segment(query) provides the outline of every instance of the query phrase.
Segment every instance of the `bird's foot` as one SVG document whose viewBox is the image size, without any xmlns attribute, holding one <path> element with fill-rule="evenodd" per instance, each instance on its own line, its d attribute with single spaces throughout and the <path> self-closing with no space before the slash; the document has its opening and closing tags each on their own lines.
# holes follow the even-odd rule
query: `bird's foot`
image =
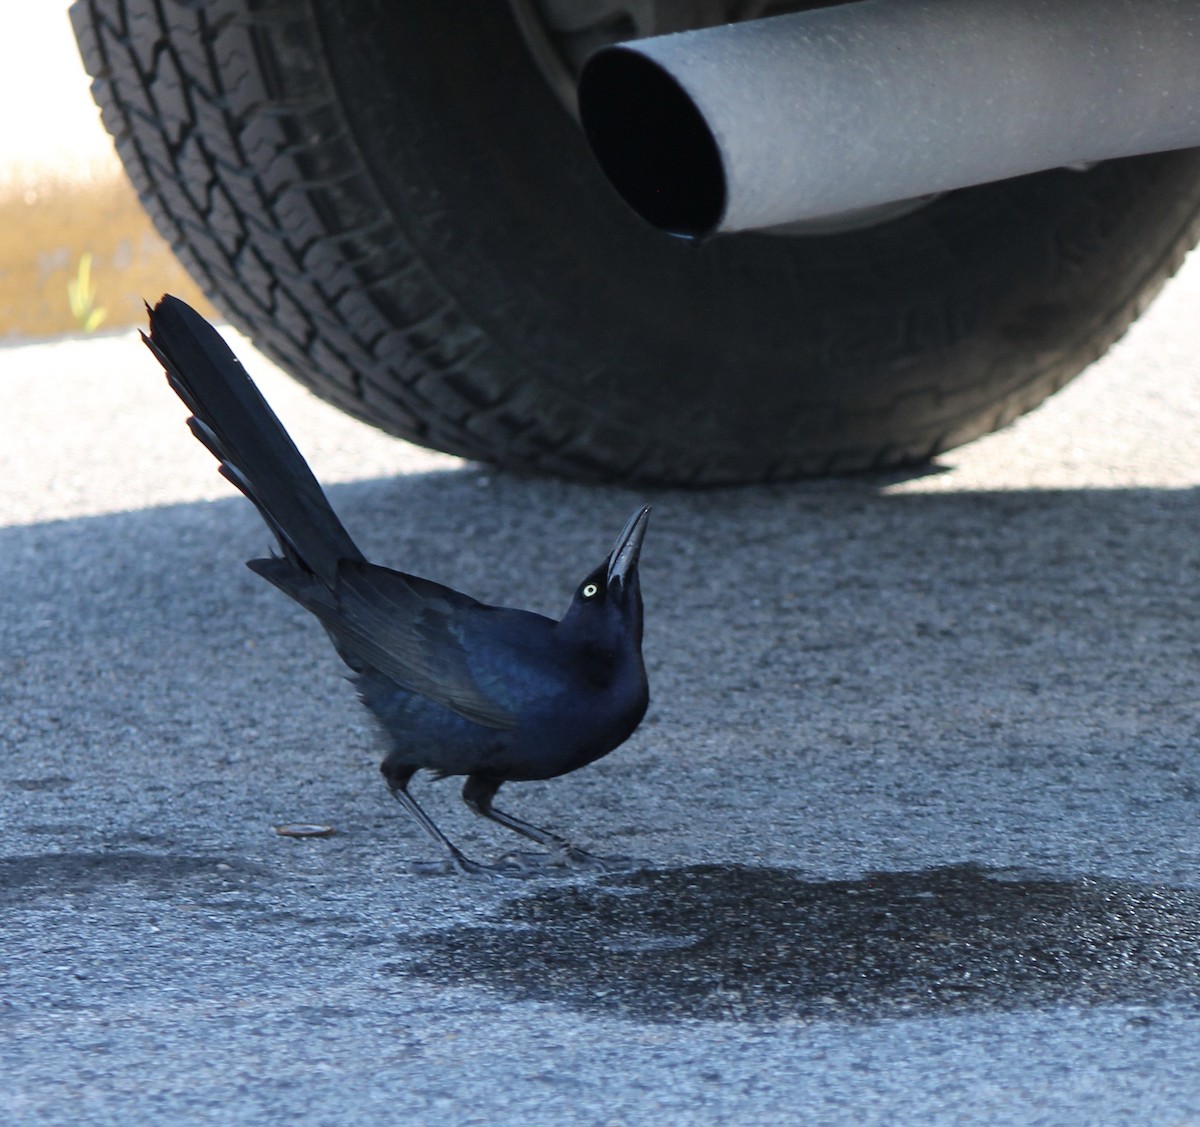
<svg viewBox="0 0 1200 1127">
<path fill-rule="evenodd" d="M 502 856 L 501 862 L 519 867 L 530 875 L 541 873 L 561 872 L 567 870 L 589 872 L 615 872 L 644 867 L 648 862 L 635 858 L 621 856 L 617 857 L 601 857 L 573 846 L 565 845 L 546 853 L 523 851 L 510 851 Z"/>
<path fill-rule="evenodd" d="M 574 869 L 604 872 L 624 872 L 650 867 L 650 860 L 623 855 L 607 856 L 595 855 L 573 847 L 568 853 L 567 864 Z"/>
<path fill-rule="evenodd" d="M 460 853 L 437 860 L 408 862 L 408 870 L 415 876 L 444 876 L 457 875 L 484 880 L 499 878 L 512 879 L 528 879 L 567 871 L 590 872 L 613 872 L 628 871 L 648 866 L 649 862 L 641 859 L 623 856 L 603 857 L 592 854 L 573 846 L 566 847 L 548 852 L 513 850 L 502 855 L 495 864 L 484 864 L 473 860 Z"/>
<path fill-rule="evenodd" d="M 487 880 L 495 878 L 527 878 L 533 874 L 528 868 L 502 858 L 495 866 L 474 861 L 460 854 L 455 857 L 448 857 L 438 860 L 409 862 L 408 869 L 411 874 L 421 876 L 438 876 L 459 875 L 474 879 Z"/>
</svg>

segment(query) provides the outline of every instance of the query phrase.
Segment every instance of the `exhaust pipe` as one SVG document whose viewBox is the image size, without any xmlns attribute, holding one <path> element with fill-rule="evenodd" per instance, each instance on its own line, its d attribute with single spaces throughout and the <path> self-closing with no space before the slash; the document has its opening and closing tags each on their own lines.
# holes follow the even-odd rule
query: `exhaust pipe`
<svg viewBox="0 0 1200 1127">
<path fill-rule="evenodd" d="M 806 12 L 639 40 L 602 49 L 584 65 L 578 92 L 582 128 L 603 171 L 633 209 L 662 231 L 692 237 L 793 224 L 1053 168 L 1200 145 L 1200 3 L 1190 0 L 862 0 Z"/>
</svg>

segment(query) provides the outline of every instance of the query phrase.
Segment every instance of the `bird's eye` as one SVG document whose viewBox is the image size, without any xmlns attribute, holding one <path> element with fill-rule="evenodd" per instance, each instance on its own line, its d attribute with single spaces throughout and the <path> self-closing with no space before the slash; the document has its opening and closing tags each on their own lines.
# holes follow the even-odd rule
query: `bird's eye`
<svg viewBox="0 0 1200 1127">
<path fill-rule="evenodd" d="M 592 598 L 597 594 L 599 589 L 597 585 L 593 583 L 587 583 L 582 589 L 582 595 L 586 598 Z"/>
</svg>

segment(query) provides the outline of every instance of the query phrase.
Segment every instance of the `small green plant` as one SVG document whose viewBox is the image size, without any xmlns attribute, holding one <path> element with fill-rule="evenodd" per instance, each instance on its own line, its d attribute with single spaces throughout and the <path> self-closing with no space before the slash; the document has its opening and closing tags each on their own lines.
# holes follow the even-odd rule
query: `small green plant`
<svg viewBox="0 0 1200 1127">
<path fill-rule="evenodd" d="M 91 252 L 85 252 L 80 258 L 75 278 L 68 282 L 68 299 L 71 312 L 77 322 L 84 332 L 89 334 L 95 331 L 104 320 L 107 314 L 107 309 L 95 305 L 96 290 L 91 276 L 92 256 Z"/>
</svg>

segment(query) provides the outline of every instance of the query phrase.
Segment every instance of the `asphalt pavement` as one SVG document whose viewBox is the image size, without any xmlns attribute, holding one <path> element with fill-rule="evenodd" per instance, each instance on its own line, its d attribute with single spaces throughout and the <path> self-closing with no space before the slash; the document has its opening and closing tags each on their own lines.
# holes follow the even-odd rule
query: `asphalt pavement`
<svg viewBox="0 0 1200 1127">
<path fill-rule="evenodd" d="M 1002 433 L 945 456 L 931 473 L 699 493 L 636 493 L 517 478 L 399 444 L 335 413 L 247 352 L 246 359 L 369 556 L 492 600 L 558 614 L 639 500 L 656 506 L 642 558 L 652 709 L 635 738 L 606 759 L 561 780 L 505 788 L 502 806 L 598 851 L 646 858 L 633 872 L 486 883 L 409 872 L 431 847 L 385 793 L 374 735 L 318 625 L 241 564 L 270 545 L 262 524 L 184 429 L 182 410 L 133 334 L 0 348 L 0 1120 L 16 1124 L 1200 1123 L 1200 318 L 1200 261 L 1193 261 L 1116 350 L 1043 408 Z M 485 860 L 513 844 L 462 809 L 454 782 L 416 782 L 414 792 L 451 836 Z M 273 829 L 288 822 L 330 825 L 330 837 L 294 839 Z"/>
</svg>

